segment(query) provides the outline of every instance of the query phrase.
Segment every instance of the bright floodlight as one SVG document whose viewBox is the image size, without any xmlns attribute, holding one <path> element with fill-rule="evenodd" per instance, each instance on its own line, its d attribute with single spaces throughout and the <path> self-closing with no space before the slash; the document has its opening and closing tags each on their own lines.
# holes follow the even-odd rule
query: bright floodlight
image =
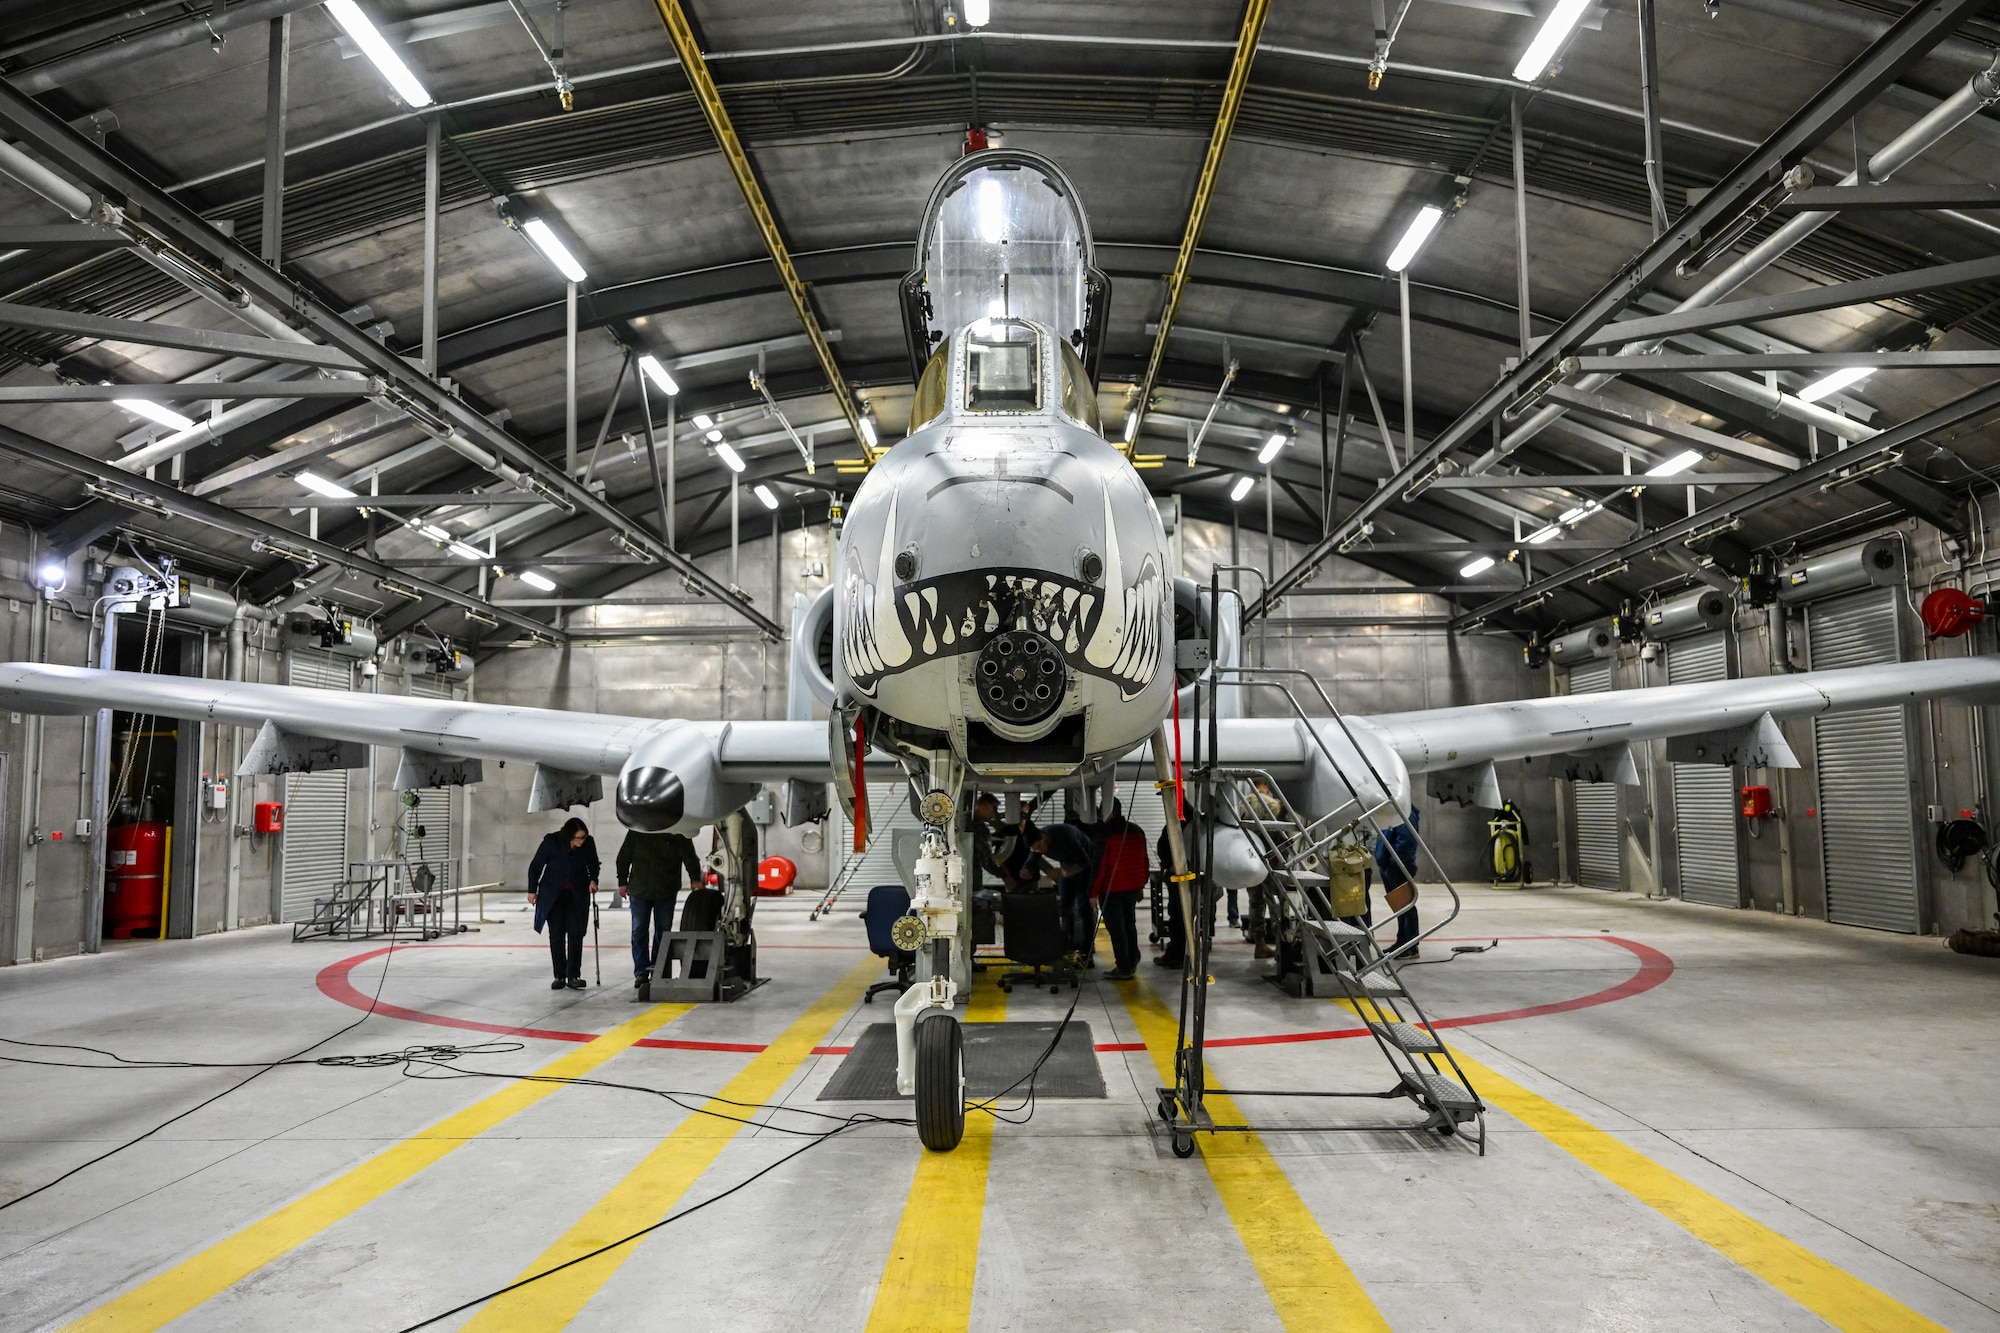
<svg viewBox="0 0 2000 1333">
<path fill-rule="evenodd" d="M 486 553 L 474 546 L 462 541 L 451 541 L 448 546 L 451 553 L 465 559 L 472 560 L 482 560 L 486 558 Z"/>
<path fill-rule="evenodd" d="M 332 498 L 353 498 L 357 493 L 310 471 L 302 471 L 295 477 L 301 486 L 320 495 Z"/>
<path fill-rule="evenodd" d="M 769 510 L 776 511 L 779 507 L 779 501 L 766 484 L 759 483 L 753 488 L 753 492 L 758 500 Z"/>
<path fill-rule="evenodd" d="M 1591 4 L 1591 0 L 1559 0 L 1512 73 L 1516 80 L 1530 84 L 1542 74 Z"/>
<path fill-rule="evenodd" d="M 1461 577 L 1470 578 L 1482 573 L 1494 567 L 1496 561 L 1492 557 L 1482 555 L 1462 567 L 1459 572 Z"/>
<path fill-rule="evenodd" d="M 731 470 L 736 473 L 742 473 L 745 469 L 745 463 L 738 453 L 729 444 L 717 441 L 714 446 L 716 453 Z"/>
<path fill-rule="evenodd" d="M 1257 457 L 1258 464 L 1269 465 L 1278 455 L 1288 442 L 1288 437 L 1282 432 L 1276 432 L 1271 435 L 1261 449 Z"/>
<path fill-rule="evenodd" d="M 1650 477 L 1666 477 L 1676 475 L 1687 470 L 1702 460 L 1703 455 L 1697 451 L 1689 450 L 1676 455 L 1648 471 L 1646 475 Z"/>
<path fill-rule="evenodd" d="M 859 419 L 862 438 L 868 447 L 872 449 L 877 446 L 877 432 L 872 419 L 864 416 Z"/>
<path fill-rule="evenodd" d="M 976 29 L 986 26 L 990 21 L 990 0 L 963 0 L 963 11 L 965 20 L 968 26 Z"/>
<path fill-rule="evenodd" d="M 1797 396 L 1806 403 L 1816 402 L 1865 379 L 1873 373 L 1873 367 L 1846 367 L 1832 372 L 1801 390 Z"/>
<path fill-rule="evenodd" d="M 379 71 L 405 103 L 413 108 L 430 105 L 433 98 L 397 53 L 353 0 L 326 0 L 326 9 L 354 43 Z"/>
<path fill-rule="evenodd" d="M 60 590 L 66 585 L 67 567 L 60 562 L 50 561 L 44 563 L 37 571 L 37 581 L 45 588 L 51 590 Z"/>
<path fill-rule="evenodd" d="M 522 224 L 522 230 L 538 251 L 570 282 L 583 283 L 587 276 L 583 268 L 545 221 L 539 218 L 533 218 Z"/>
<path fill-rule="evenodd" d="M 552 592 L 556 590 L 557 585 L 543 574 L 535 571 L 523 571 L 518 576 L 519 580 L 531 587 L 543 592 Z"/>
<path fill-rule="evenodd" d="M 696 428 L 703 431 L 707 431 L 714 427 L 714 419 L 707 413 L 695 413 L 691 419 Z"/>
<path fill-rule="evenodd" d="M 113 400 L 116 405 L 134 414 L 177 431 L 192 430 L 196 423 L 191 419 L 159 403 L 147 399 L 132 398 Z"/>
<path fill-rule="evenodd" d="M 1240 502 L 1248 495 L 1255 485 L 1255 477 L 1248 475 L 1240 476 L 1231 491 L 1229 497 L 1232 502 Z"/>
<path fill-rule="evenodd" d="M 1387 260 L 1387 267 L 1390 272 L 1402 272 L 1408 266 L 1442 220 L 1444 209 L 1435 205 L 1424 205 L 1415 216 Z"/>
<path fill-rule="evenodd" d="M 1134 440 L 1138 431 L 1139 421 L 1139 412 L 1135 409 L 1129 412 L 1125 423 L 1124 436 L 1124 441 L 1129 444 Z"/>
<path fill-rule="evenodd" d="M 668 397 L 679 394 L 679 386 L 659 360 L 650 353 L 638 357 L 638 364 L 643 373 L 657 385 Z"/>
</svg>

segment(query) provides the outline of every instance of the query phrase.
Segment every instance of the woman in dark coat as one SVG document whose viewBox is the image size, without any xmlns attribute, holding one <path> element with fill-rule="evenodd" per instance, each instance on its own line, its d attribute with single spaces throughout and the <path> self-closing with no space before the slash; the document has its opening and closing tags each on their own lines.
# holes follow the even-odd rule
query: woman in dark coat
<svg viewBox="0 0 2000 1333">
<path fill-rule="evenodd" d="M 600 870 L 600 860 L 593 840 L 581 818 L 571 818 L 556 832 L 545 835 L 531 863 L 528 880 L 528 900 L 535 909 L 534 927 L 539 934 L 546 924 L 554 978 L 551 989 L 585 989 L 580 973 L 582 950 Z"/>
</svg>

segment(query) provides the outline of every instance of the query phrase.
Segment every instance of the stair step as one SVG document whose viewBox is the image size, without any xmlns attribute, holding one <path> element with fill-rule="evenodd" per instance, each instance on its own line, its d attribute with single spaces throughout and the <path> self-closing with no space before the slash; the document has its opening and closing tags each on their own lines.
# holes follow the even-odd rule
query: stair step
<svg viewBox="0 0 2000 1333">
<path fill-rule="evenodd" d="M 1480 1104 L 1470 1091 L 1449 1077 L 1424 1070 L 1404 1073 L 1405 1083 L 1415 1083 L 1426 1098 L 1441 1108 L 1449 1110 L 1479 1108 Z"/>
<path fill-rule="evenodd" d="M 1351 989 L 1359 990 L 1366 995 L 1403 996 L 1406 992 L 1394 978 L 1379 972 L 1375 972 L 1360 976 L 1344 972 L 1335 974 Z"/>
<path fill-rule="evenodd" d="M 1404 1022 L 1376 1023 L 1371 1022 L 1368 1027 L 1379 1037 L 1406 1053 L 1412 1054 L 1441 1053 L 1444 1049 L 1442 1043 L 1429 1031 L 1416 1025 Z"/>
<path fill-rule="evenodd" d="M 1357 940 L 1365 938 L 1368 933 L 1365 928 L 1354 926 L 1340 919 L 1326 920 L 1305 919 L 1305 924 L 1323 936 L 1336 940 Z"/>
</svg>

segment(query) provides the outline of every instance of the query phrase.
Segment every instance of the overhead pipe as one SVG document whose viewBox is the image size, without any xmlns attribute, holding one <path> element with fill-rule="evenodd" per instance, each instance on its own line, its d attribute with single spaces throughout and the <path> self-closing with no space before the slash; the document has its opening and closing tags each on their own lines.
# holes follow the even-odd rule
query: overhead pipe
<svg viewBox="0 0 2000 1333">
<path fill-rule="evenodd" d="M 1996 56 L 1960 88 L 1872 156 L 1868 164 L 1869 180 L 1878 184 L 1930 148 L 1983 109 L 2000 102 L 2000 56 Z M 1838 215 L 1831 211 L 1802 211 L 1673 308 L 1677 312 L 1711 306 L 1766 268 Z M 1471 465 L 1468 471 L 1483 473 L 1568 413 L 1566 406 L 1551 404 L 1540 409 L 1503 438 L 1499 445 Z M 1606 373 L 1582 377 L 1573 386 L 1581 390 L 1594 390 L 1616 378 Z M 1630 344 L 1620 349 L 1620 355 L 1642 354 L 1661 345 L 1656 340 Z M 1838 184 L 1849 187 L 1860 182 L 1859 172 L 1850 171 Z"/>
<path fill-rule="evenodd" d="M 206 6 L 202 14 L 126 39 L 114 37 L 95 48 L 44 63 L 8 77 L 10 82 L 26 95 L 35 96 L 91 76 L 112 71 L 138 60 L 193 45 L 213 43 L 235 29 L 259 26 L 275 18 L 318 6 L 323 0 L 239 0 L 235 3 Z"/>
</svg>

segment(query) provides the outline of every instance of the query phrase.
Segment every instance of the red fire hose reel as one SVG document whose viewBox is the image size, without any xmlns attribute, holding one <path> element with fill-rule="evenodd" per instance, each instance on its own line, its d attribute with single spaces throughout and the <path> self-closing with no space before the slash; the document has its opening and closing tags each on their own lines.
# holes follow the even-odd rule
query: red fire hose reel
<svg viewBox="0 0 2000 1333">
<path fill-rule="evenodd" d="M 1986 618 L 1987 611 L 1986 602 L 1956 588 L 1947 587 L 1934 590 L 1924 598 L 1919 612 L 1927 638 L 1958 638 L 1969 632 Z"/>
</svg>

